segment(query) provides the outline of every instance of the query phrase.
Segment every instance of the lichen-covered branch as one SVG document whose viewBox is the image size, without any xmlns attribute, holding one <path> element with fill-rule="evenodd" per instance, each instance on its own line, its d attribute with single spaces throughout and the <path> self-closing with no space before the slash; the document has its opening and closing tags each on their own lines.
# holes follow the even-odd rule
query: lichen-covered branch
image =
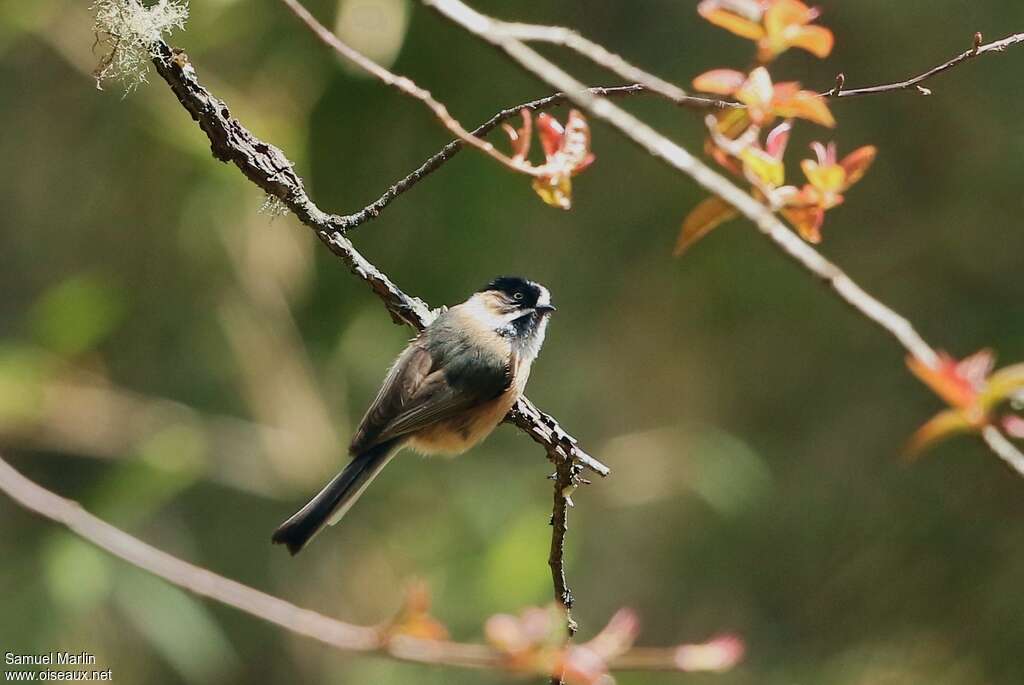
<svg viewBox="0 0 1024 685">
<path fill-rule="evenodd" d="M 433 319 L 434 314 L 426 303 L 405 293 L 381 271 L 356 250 L 344 233 L 350 221 L 345 217 L 324 212 L 306 194 L 302 181 L 292 164 L 280 149 L 259 139 L 232 116 L 226 103 L 212 94 L 199 83 L 194 67 L 184 53 L 161 42 L 156 45 L 158 52 L 153 61 L 158 73 L 168 84 L 179 101 L 209 138 L 214 157 L 222 161 L 233 163 L 245 176 L 268 194 L 280 200 L 303 223 L 313 230 L 321 241 L 346 264 L 352 273 L 369 285 L 374 294 L 382 301 L 394 320 L 420 330 Z M 611 470 L 576 447 L 576 441 L 549 416 L 540 412 L 525 397 L 515 407 L 509 418 L 551 453 L 579 460 L 594 471 L 606 476 Z"/>
</svg>

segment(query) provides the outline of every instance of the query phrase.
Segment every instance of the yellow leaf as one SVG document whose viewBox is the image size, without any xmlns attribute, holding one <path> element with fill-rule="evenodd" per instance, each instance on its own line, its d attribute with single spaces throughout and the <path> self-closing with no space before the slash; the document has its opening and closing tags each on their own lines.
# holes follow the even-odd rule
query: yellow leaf
<svg viewBox="0 0 1024 685">
<path fill-rule="evenodd" d="M 979 395 L 979 401 L 985 412 L 1000 404 L 1024 389 L 1024 363 L 1005 367 L 991 374 L 986 385 Z"/>
<path fill-rule="evenodd" d="M 921 426 L 911 437 L 904 449 L 904 455 L 909 458 L 914 458 L 918 456 L 925 450 L 942 440 L 957 434 L 970 432 L 976 429 L 975 425 L 959 410 L 949 409 L 941 412 Z"/>
<path fill-rule="evenodd" d="M 712 196 L 699 203 L 684 220 L 673 254 L 677 257 L 681 255 L 693 244 L 723 223 L 733 218 L 738 214 L 735 208 L 717 196 Z"/>
<path fill-rule="evenodd" d="M 782 161 L 764 151 L 754 147 L 748 147 L 742 151 L 740 158 L 744 163 L 746 171 L 754 175 L 764 184 L 774 188 L 784 184 L 784 166 Z"/>
<path fill-rule="evenodd" d="M 734 139 L 747 129 L 751 122 L 748 110 L 745 108 L 732 108 L 718 112 L 714 115 L 716 119 L 716 130 L 727 138 Z"/>
<path fill-rule="evenodd" d="M 572 190 L 570 173 L 539 177 L 535 178 L 532 184 L 534 190 L 546 204 L 562 209 L 567 210 L 571 208 L 571 196 Z"/>
<path fill-rule="evenodd" d="M 846 175 L 842 167 L 837 164 L 821 165 L 814 161 L 805 159 L 801 163 L 801 167 L 809 182 L 816 188 L 824 193 L 839 192 L 844 189 Z"/>
<path fill-rule="evenodd" d="M 698 13 L 711 23 L 727 30 L 739 36 L 755 41 L 761 39 L 765 34 L 764 29 L 760 24 L 741 16 L 720 8 L 718 2 L 705 0 L 698 5 Z"/>
</svg>

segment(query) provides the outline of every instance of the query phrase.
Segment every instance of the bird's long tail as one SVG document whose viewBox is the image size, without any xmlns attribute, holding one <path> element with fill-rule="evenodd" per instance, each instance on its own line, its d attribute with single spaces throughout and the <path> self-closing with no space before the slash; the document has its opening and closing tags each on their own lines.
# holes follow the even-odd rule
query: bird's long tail
<svg viewBox="0 0 1024 685">
<path fill-rule="evenodd" d="M 392 441 L 374 447 L 356 457 L 315 496 L 303 507 L 278 527 L 271 538 L 274 544 L 285 544 L 292 555 L 297 554 L 318 533 L 327 525 L 332 525 L 338 522 L 361 495 L 370 483 L 397 452 L 398 446 Z"/>
</svg>

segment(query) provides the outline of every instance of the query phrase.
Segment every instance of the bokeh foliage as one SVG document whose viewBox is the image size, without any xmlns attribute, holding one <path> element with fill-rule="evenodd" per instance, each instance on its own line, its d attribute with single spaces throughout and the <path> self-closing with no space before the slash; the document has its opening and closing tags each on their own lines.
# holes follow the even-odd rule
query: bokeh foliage
<svg viewBox="0 0 1024 685">
<path fill-rule="evenodd" d="M 407 290 L 434 303 L 455 302 L 497 273 L 524 273 L 549 285 L 560 307 L 529 393 L 616 471 L 575 498 L 569 565 L 585 635 L 623 604 L 639 610 L 646 644 L 700 640 L 717 631 L 739 631 L 750 647 L 746 664 L 726 675 L 685 678 L 708 683 L 1017 683 L 1023 681 L 1024 549 L 1019 543 L 1024 485 L 975 440 L 952 440 L 909 469 L 896 458 L 901 444 L 938 402 L 904 370 L 901 351 L 738 221 L 723 227 L 678 261 L 669 257 L 680 219 L 703 193 L 596 124 L 594 166 L 576 182 L 571 213 L 539 203 L 526 181 L 467 151 L 354 235 L 357 245 Z M 263 197 L 234 170 L 211 159 L 205 139 L 158 80 L 130 95 L 94 89 L 91 20 L 82 3 L 38 0 L 0 4 L 0 118 L 5 206 L 0 232 L 0 449 L 30 476 L 160 547 L 306 606 L 352 620 L 375 621 L 396 610 L 405 581 L 422 576 L 433 589 L 435 611 L 459 638 L 475 638 L 486 615 L 548 600 L 548 467 L 537 447 L 509 427 L 457 462 L 403 457 L 345 520 L 294 561 L 269 544 L 269 533 L 343 460 L 345 439 L 408 332 L 390 324 L 379 303 L 293 220 L 257 214 Z M 930 99 L 906 93 L 835 103 L 845 147 L 875 143 L 880 157 L 845 206 L 831 213 L 823 250 L 870 290 L 911 318 L 932 342 L 961 355 L 990 344 L 1005 361 L 1024 359 L 1020 264 L 1024 130 L 1018 82 L 1024 51 L 967 64 L 934 82 Z M 503 683 L 500 676 L 437 670 L 339 654 L 166 587 L 5 502 L 0 507 L 0 646 L 6 651 L 89 650 L 124 683 L 286 682 Z M 176 36 L 205 81 L 251 129 L 289 153 L 321 206 L 339 212 L 360 208 L 449 139 L 422 107 L 346 70 L 274 2 L 194 2 L 187 31 Z M 788 54 L 775 67 L 788 77 L 827 88 L 841 69 L 850 87 L 904 78 L 967 48 L 976 29 L 992 40 L 1024 25 L 1024 5 L 1010 0 L 824 2 L 824 20 L 837 36 L 836 52 L 823 63 Z M 676 83 L 748 57 L 746 44 L 704 24 L 688 2 L 502 3 L 491 0 L 480 8 L 523 21 L 569 24 Z M 546 91 L 490 50 L 404 0 L 361 0 L 355 23 L 386 15 L 398 45 L 378 55 L 428 88 L 468 126 Z M 704 134 L 699 118 L 652 100 L 627 104 L 694 149 Z M 683 676 L 622 676 L 620 683 L 681 682 Z M 611 84 L 590 66 L 566 59 L 587 81 Z M 309 3 L 322 18 L 337 15 L 336 2 Z"/>
</svg>

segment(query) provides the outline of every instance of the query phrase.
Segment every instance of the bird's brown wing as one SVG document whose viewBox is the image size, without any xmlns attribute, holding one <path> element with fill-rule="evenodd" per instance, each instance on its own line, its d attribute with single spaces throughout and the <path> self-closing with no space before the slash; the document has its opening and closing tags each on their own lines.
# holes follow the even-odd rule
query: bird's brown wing
<svg viewBox="0 0 1024 685">
<path fill-rule="evenodd" d="M 376 397 L 367 410 L 351 442 L 350 454 L 357 455 L 382 442 L 381 433 L 402 411 L 433 370 L 433 361 L 428 351 L 416 340 L 395 360 Z"/>
<path fill-rule="evenodd" d="M 507 362 L 484 362 L 480 355 L 461 355 L 461 362 L 436 363 L 425 348 L 413 343 L 399 358 L 388 375 L 376 399 L 367 412 L 353 440 L 350 452 L 356 455 L 377 444 L 412 433 L 455 416 L 498 396 L 511 385 L 511 369 Z"/>
</svg>

